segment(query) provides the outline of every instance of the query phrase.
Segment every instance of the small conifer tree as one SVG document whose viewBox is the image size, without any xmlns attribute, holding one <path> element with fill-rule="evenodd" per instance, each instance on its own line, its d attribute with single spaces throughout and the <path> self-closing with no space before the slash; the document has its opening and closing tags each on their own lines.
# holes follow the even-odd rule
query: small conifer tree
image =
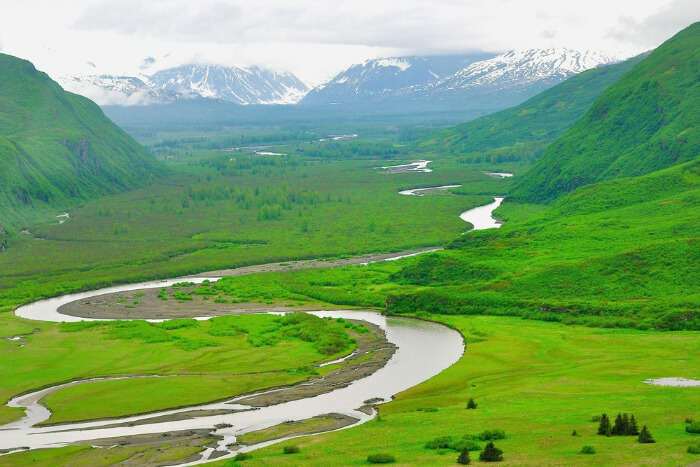
<svg viewBox="0 0 700 467">
<path fill-rule="evenodd" d="M 611 430 L 611 435 L 615 436 L 619 436 L 624 434 L 624 424 L 622 414 L 618 413 L 613 426 Z"/>
<path fill-rule="evenodd" d="M 473 398 L 470 398 L 468 401 L 466 408 L 469 409 L 476 409 L 477 407 L 477 405 Z"/>
<path fill-rule="evenodd" d="M 605 436 L 610 436 L 611 434 L 611 428 L 610 421 L 607 415 L 608 414 L 603 413 L 601 417 L 599 426 L 597 434 Z"/>
<path fill-rule="evenodd" d="M 639 431 L 636 420 L 634 415 L 632 414 L 630 418 L 629 427 L 629 435 L 634 436 L 639 435 Z"/>
<path fill-rule="evenodd" d="M 576 436 L 578 436 L 578 434 L 576 430 L 575 429 L 573 430 L 571 435 L 575 437 Z"/>
<path fill-rule="evenodd" d="M 630 429 L 630 422 L 629 415 L 625 412 L 622 416 L 622 426 L 623 430 L 622 435 L 629 435 Z"/>
<path fill-rule="evenodd" d="M 646 444 L 647 443 L 655 443 L 655 441 L 653 438 L 646 425 L 644 425 L 641 431 L 638 436 L 638 442 Z"/>
<path fill-rule="evenodd" d="M 469 455 L 469 451 L 467 448 L 463 448 L 461 452 L 457 459 L 457 463 L 463 465 L 467 465 L 471 463 L 471 460 Z"/>
<path fill-rule="evenodd" d="M 479 459 L 484 462 L 495 462 L 503 460 L 503 453 L 501 449 L 496 448 L 493 442 L 489 442 L 484 449 L 480 454 Z"/>
</svg>

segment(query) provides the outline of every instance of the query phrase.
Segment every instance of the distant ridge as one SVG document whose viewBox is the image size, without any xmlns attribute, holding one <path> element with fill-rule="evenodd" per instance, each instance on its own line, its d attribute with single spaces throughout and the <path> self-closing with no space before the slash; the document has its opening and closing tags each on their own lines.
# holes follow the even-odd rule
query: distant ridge
<svg viewBox="0 0 700 467">
<path fill-rule="evenodd" d="M 511 148 L 517 153 L 517 147 L 530 143 L 535 143 L 542 146 L 554 140 L 583 116 L 592 103 L 612 84 L 649 54 L 643 54 L 622 62 L 598 67 L 575 75 L 514 107 L 492 114 L 441 131 L 420 144 L 424 148 L 445 151 L 457 154 L 466 154 L 486 151 L 498 148 Z"/>
<path fill-rule="evenodd" d="M 595 51 L 580 51 L 563 48 L 514 50 L 498 55 L 485 53 L 466 55 L 426 57 L 417 56 L 374 59 L 351 67 L 337 75 L 328 82 L 311 90 L 302 100 L 300 104 L 314 105 L 382 103 L 380 104 L 406 105 L 419 103 L 452 107 L 462 106 L 470 110 L 481 108 L 488 112 L 515 105 L 573 75 L 598 66 L 612 63 L 619 60 Z"/>
<path fill-rule="evenodd" d="M 291 72 L 277 72 L 256 66 L 248 67 L 227 66 L 204 64 L 190 64 L 159 71 L 151 75 L 134 76 L 90 75 L 60 76 L 58 80 L 66 89 L 93 99 L 101 105 L 144 105 L 167 104 L 182 100 L 203 98 L 216 99 L 241 105 L 262 104 L 295 104 L 308 92 L 308 87 Z"/>
</svg>

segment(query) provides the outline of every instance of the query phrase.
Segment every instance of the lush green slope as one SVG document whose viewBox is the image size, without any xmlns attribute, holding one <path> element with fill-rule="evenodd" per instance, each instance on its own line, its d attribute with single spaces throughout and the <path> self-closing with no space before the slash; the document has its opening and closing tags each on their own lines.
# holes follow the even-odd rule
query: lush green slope
<svg viewBox="0 0 700 467">
<path fill-rule="evenodd" d="M 623 62 L 590 70 L 576 75 L 517 106 L 441 131 L 421 143 L 422 147 L 434 150 L 440 150 L 455 154 L 473 154 L 488 151 L 495 154 L 527 154 L 542 147 L 560 136 L 580 118 L 603 91 L 640 61 L 646 55 L 640 55 Z"/>
<path fill-rule="evenodd" d="M 316 300 L 344 305 L 385 307 L 390 313 L 481 314 L 517 315 L 535 319 L 600 326 L 669 329 L 700 329 L 700 250 L 698 243 L 700 232 L 700 159 L 640 177 L 617 179 L 582 187 L 540 213 L 520 222 L 508 222 L 501 229 L 472 232 L 454 241 L 448 250 L 389 263 L 324 271 L 312 271 L 226 278 L 219 285 L 237 291 L 249 289 L 253 295 L 265 284 Z M 505 203 L 503 210 L 506 214 L 521 209 L 521 205 Z"/>
<path fill-rule="evenodd" d="M 8 55 L 0 54 L 0 207 L 3 212 L 0 222 L 11 223 L 17 219 L 18 213 L 29 207 L 64 207 L 69 200 L 89 198 L 100 194 L 115 192 L 140 185 L 151 176 L 159 167 L 154 158 L 129 136 L 106 118 L 98 106 L 88 99 L 66 92 L 44 73 L 37 71 L 30 62 Z"/>
<path fill-rule="evenodd" d="M 603 93 L 582 119 L 549 147 L 531 170 L 516 185 L 515 194 L 520 200 L 537 201 L 550 200 L 579 186 L 616 177 L 641 175 L 693 159 L 700 153 L 700 38 L 700 23 L 695 23 L 664 43 Z"/>
</svg>

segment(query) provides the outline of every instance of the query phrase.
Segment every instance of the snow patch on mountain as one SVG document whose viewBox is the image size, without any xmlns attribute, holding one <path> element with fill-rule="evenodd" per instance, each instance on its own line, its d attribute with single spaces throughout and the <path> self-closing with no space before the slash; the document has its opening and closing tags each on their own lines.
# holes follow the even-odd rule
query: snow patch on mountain
<svg viewBox="0 0 700 467">
<path fill-rule="evenodd" d="M 525 87 L 536 82 L 549 81 L 561 81 L 572 75 L 603 65 L 613 63 L 620 60 L 595 51 L 580 51 L 564 48 L 512 50 L 490 59 L 471 64 L 453 75 L 439 80 L 431 85 L 434 90 L 482 87 L 486 86 L 501 88 Z"/>
<path fill-rule="evenodd" d="M 293 74 L 285 72 L 277 72 L 255 66 L 246 68 L 209 65 L 191 64 L 159 71 L 149 76 L 143 75 L 138 77 L 128 76 L 94 75 L 62 76 L 57 79 L 64 88 L 72 92 L 86 96 L 101 105 L 144 105 L 170 103 L 182 99 L 205 98 L 219 99 L 241 105 L 258 104 L 295 104 L 308 92 L 308 87 Z"/>
<path fill-rule="evenodd" d="M 398 58 L 385 58 L 374 61 L 374 66 L 383 67 L 391 67 L 398 68 L 401 72 L 405 71 L 411 67 L 411 63 L 404 59 Z"/>
<path fill-rule="evenodd" d="M 305 104 L 325 104 L 355 102 L 360 102 L 394 95 L 398 90 L 412 86 L 424 85 L 450 75 L 476 61 L 491 58 L 495 54 L 485 53 L 444 56 L 422 56 L 388 57 L 367 60 L 359 64 L 353 65 L 336 75 L 328 81 L 312 89 L 301 101 Z"/>
</svg>

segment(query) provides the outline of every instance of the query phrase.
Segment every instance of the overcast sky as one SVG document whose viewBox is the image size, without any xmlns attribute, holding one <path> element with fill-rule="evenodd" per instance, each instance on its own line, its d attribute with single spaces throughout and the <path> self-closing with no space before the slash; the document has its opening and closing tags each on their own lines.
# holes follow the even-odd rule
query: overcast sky
<svg viewBox="0 0 700 467">
<path fill-rule="evenodd" d="M 655 47 L 676 32 L 700 18 L 699 0 L 591 0 L 574 2 L 563 0 L 344 0 L 43 0 L 0 0 L 0 51 L 28 59 L 52 75 L 80 73 L 138 74 L 191 62 L 236 65 L 258 64 L 275 69 L 292 71 L 310 84 L 317 84 L 353 63 L 380 56 L 456 53 L 478 50 L 501 51 L 516 48 L 561 46 L 597 50 L 624 57 Z"/>
</svg>

